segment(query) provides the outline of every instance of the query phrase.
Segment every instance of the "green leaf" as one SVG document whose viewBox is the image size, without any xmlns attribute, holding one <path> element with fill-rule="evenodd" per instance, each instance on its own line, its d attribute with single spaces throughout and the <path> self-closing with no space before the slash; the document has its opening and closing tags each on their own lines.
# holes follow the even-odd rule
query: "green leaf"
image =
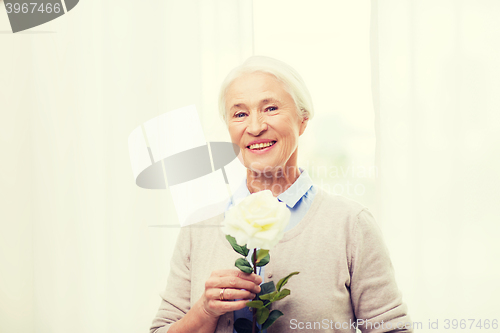
<svg viewBox="0 0 500 333">
<path fill-rule="evenodd" d="M 270 256 L 268 253 L 266 256 L 259 261 L 259 262 L 255 265 L 259 267 L 264 266 L 268 264 L 270 260 Z"/>
<path fill-rule="evenodd" d="M 256 295 L 258 296 L 274 292 L 276 289 L 274 283 L 274 281 L 269 281 L 269 282 L 261 284 L 260 287 L 261 287 L 261 291 Z"/>
<path fill-rule="evenodd" d="M 291 291 L 288 289 L 284 289 L 280 291 L 278 297 L 276 299 L 272 300 L 272 302 L 281 300 L 282 299 L 289 295 Z"/>
<path fill-rule="evenodd" d="M 268 319 L 266 321 L 262 326 L 262 329 L 266 329 L 270 327 L 277 319 L 283 315 L 283 314 L 281 311 L 277 310 L 273 310 L 269 315 Z"/>
<path fill-rule="evenodd" d="M 244 258 L 240 258 L 235 261 L 235 266 L 245 273 L 252 273 L 253 271 L 253 269 L 248 261 Z"/>
<path fill-rule="evenodd" d="M 279 292 L 283 286 L 287 283 L 291 276 L 299 274 L 301 272 L 294 272 L 292 273 L 291 273 L 285 277 L 279 280 L 279 281 L 276 287 Z"/>
<path fill-rule="evenodd" d="M 269 282 L 261 284 L 260 287 L 261 287 L 261 291 L 257 294 L 257 297 L 259 297 L 262 295 L 268 294 L 273 292 L 277 289 L 275 289 L 275 285 L 273 281 L 269 281 Z M 270 303 L 269 300 L 263 300 L 264 302 L 264 306 L 266 306 Z"/>
<path fill-rule="evenodd" d="M 252 333 L 252 321 L 249 320 L 245 318 L 238 318 L 234 323 L 234 329 L 239 333 Z"/>
<path fill-rule="evenodd" d="M 259 249 L 257 252 L 257 257 L 256 262 L 258 263 L 265 257 L 269 254 L 269 250 L 263 249 Z"/>
<path fill-rule="evenodd" d="M 242 246 L 238 245 L 234 237 L 230 236 L 231 235 L 226 235 L 226 238 L 229 242 L 234 250 L 245 257 L 248 255 L 249 251 L 246 245 Z"/>
<path fill-rule="evenodd" d="M 263 308 L 258 309 L 256 314 L 257 316 L 257 322 L 262 325 L 268 318 L 270 313 L 269 309 L 265 307 L 261 307 Z"/>
<path fill-rule="evenodd" d="M 257 300 L 255 301 L 251 301 L 246 303 L 246 306 L 253 308 L 257 308 L 258 309 L 262 308 L 264 305 L 262 301 Z"/>
<path fill-rule="evenodd" d="M 262 300 L 270 300 L 278 294 L 278 291 L 274 291 L 274 292 L 267 294 L 261 295 L 258 297 Z"/>
</svg>

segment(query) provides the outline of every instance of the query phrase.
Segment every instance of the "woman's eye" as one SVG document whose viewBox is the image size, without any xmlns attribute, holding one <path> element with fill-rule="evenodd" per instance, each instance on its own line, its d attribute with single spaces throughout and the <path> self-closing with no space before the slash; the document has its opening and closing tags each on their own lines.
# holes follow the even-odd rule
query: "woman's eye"
<svg viewBox="0 0 500 333">
<path fill-rule="evenodd" d="M 273 111 L 277 110 L 277 107 L 273 106 L 269 106 L 271 107 L 267 107 L 266 110 L 267 111 Z"/>
<path fill-rule="evenodd" d="M 235 114 L 236 119 L 237 118 L 241 118 L 246 115 L 246 114 L 242 112 L 243 113 L 239 113 Z"/>
</svg>

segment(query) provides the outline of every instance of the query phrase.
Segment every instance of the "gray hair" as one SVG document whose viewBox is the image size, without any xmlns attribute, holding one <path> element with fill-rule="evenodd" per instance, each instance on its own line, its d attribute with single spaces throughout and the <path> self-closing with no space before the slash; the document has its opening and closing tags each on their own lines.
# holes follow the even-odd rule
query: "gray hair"
<svg viewBox="0 0 500 333">
<path fill-rule="evenodd" d="M 278 81 L 283 83 L 287 91 L 291 96 L 295 103 L 297 112 L 300 117 L 311 119 L 314 113 L 311 96 L 303 80 L 296 70 L 287 64 L 276 59 L 264 56 L 252 56 L 246 60 L 243 64 L 235 68 L 230 72 L 222 83 L 219 95 L 219 114 L 227 124 L 227 112 L 225 108 L 225 96 L 229 87 L 233 81 L 243 75 L 257 72 L 268 73 L 276 77 Z"/>
</svg>

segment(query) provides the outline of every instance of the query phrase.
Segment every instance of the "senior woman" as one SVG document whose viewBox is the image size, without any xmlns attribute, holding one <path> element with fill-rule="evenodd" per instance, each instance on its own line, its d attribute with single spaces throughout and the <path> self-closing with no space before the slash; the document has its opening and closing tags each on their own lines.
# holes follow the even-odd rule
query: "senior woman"
<svg viewBox="0 0 500 333">
<path fill-rule="evenodd" d="M 293 271 L 302 272 L 289 281 L 290 296 L 276 303 L 276 308 L 285 313 L 266 332 L 355 332 L 357 327 L 363 332 L 411 332 L 409 315 L 395 281 L 392 265 L 380 232 L 370 212 L 359 203 L 343 197 L 328 194 L 314 185 L 305 170 L 300 169 L 297 164 L 298 142 L 313 114 L 312 102 L 308 90 L 298 73 L 285 63 L 271 58 L 254 56 L 230 72 L 220 88 L 219 109 L 228 127 L 231 139 L 241 150 L 241 160 L 247 169 L 246 179 L 228 202 L 227 209 L 235 202 L 255 192 L 270 190 L 277 199 L 285 203 L 292 214 L 283 238 L 270 252 L 271 262 L 257 274 L 243 273 L 233 266 L 239 256 L 230 246 L 220 228 L 185 227 L 181 229 L 171 263 L 171 270 L 158 312 L 152 324 L 150 333 L 199 332 L 218 332 L 233 333 L 234 320 L 241 317 L 252 318 L 251 311 L 244 304 L 259 292 L 261 283 L 280 279 Z M 224 218 L 222 214 L 197 225 L 220 225 Z"/>
</svg>

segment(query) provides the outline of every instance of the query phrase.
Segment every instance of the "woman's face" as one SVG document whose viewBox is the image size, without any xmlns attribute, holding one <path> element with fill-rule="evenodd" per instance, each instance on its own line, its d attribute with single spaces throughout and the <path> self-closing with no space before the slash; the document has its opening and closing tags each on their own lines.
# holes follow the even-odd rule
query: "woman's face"
<svg viewBox="0 0 500 333">
<path fill-rule="evenodd" d="M 240 147 L 245 168 L 259 172 L 267 172 L 283 168 L 297 167 L 297 150 L 299 137 L 305 130 L 307 123 L 307 119 L 302 119 L 297 113 L 294 101 L 290 94 L 285 90 L 285 86 L 271 74 L 258 72 L 249 74 L 245 74 L 232 82 L 226 94 L 226 104 L 228 127 L 232 142 Z"/>
</svg>

